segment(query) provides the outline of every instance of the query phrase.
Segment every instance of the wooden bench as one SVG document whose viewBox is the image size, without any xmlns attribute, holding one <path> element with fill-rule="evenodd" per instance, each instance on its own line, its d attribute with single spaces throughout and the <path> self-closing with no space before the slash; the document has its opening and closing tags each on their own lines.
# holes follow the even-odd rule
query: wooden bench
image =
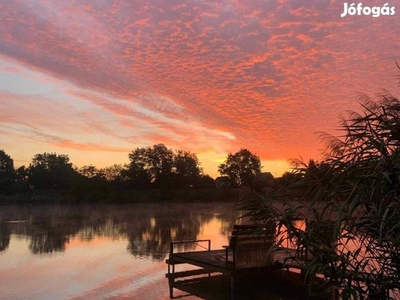
<svg viewBox="0 0 400 300">
<path fill-rule="evenodd" d="M 229 239 L 229 245 L 223 247 L 226 251 L 225 258 L 227 264 L 232 264 L 235 270 L 250 268 L 257 268 L 266 267 L 272 265 L 274 261 L 274 257 L 275 229 L 269 230 L 260 227 L 256 225 L 234 225 L 232 232 L 232 234 Z M 233 252 L 230 257 L 229 252 Z"/>
</svg>

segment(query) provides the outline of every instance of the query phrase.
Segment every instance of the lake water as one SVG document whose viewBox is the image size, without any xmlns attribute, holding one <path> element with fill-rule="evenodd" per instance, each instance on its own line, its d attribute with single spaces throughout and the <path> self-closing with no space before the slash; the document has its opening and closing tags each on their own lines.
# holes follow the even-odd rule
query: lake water
<svg viewBox="0 0 400 300">
<path fill-rule="evenodd" d="M 234 209 L 233 204 L 206 203 L 208 204 L 164 204 L 69 206 L 0 206 L 0 299 L 169 299 L 168 283 L 165 275 L 167 268 L 165 263 L 169 250 L 171 240 L 211 239 L 211 249 L 219 249 L 228 243 L 228 236 L 240 213 Z M 194 295 L 184 299 L 198 299 Z M 174 295 L 179 297 L 179 291 L 175 290 Z"/>
</svg>

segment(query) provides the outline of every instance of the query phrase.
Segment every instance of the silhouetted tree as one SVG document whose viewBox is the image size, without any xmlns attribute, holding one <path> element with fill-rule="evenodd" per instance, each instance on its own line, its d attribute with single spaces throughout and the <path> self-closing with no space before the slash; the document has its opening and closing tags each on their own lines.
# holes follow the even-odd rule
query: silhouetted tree
<svg viewBox="0 0 400 300">
<path fill-rule="evenodd" d="M 16 175 L 16 180 L 19 182 L 27 182 L 29 173 L 28 174 L 28 170 L 25 166 L 21 166 L 15 171 Z"/>
<path fill-rule="evenodd" d="M 126 183 L 128 188 L 139 189 L 146 189 L 150 187 L 151 183 L 150 175 L 149 174 L 145 168 L 139 163 L 131 162 L 130 164 L 126 166 L 122 171 L 121 169 L 121 173 Z"/>
<path fill-rule="evenodd" d="M 173 161 L 173 172 L 175 176 L 177 187 L 184 188 L 188 188 L 197 184 L 198 181 L 202 172 L 202 170 L 196 154 L 186 151 L 180 150 L 176 150 Z"/>
<path fill-rule="evenodd" d="M 254 179 L 261 173 L 261 162 L 258 156 L 252 154 L 248 149 L 242 149 L 234 154 L 229 154 L 224 164 L 219 165 L 218 170 L 221 175 L 227 175 L 235 185 L 240 186 L 246 184 L 251 184 Z"/>
<path fill-rule="evenodd" d="M 105 178 L 108 182 L 119 182 L 123 181 L 123 174 L 122 169 L 123 171 L 123 166 L 119 164 L 114 164 L 114 165 L 101 169 L 101 171 Z"/>
<path fill-rule="evenodd" d="M 99 169 L 96 167 L 92 165 L 86 165 L 78 169 L 78 172 L 82 175 L 88 178 L 100 177 L 100 178 L 104 177 L 104 175 L 101 169 Z"/>
<path fill-rule="evenodd" d="M 55 153 L 44 153 L 42 154 L 36 154 L 33 158 L 31 163 L 28 168 L 29 177 L 28 182 L 36 188 L 43 189 L 65 189 L 70 187 L 76 173 L 72 165 L 69 161 L 68 155 L 59 155 Z"/>
<path fill-rule="evenodd" d="M 74 195 L 76 201 L 80 202 L 85 201 L 102 201 L 106 200 L 110 191 L 110 188 L 103 169 L 99 169 L 92 165 L 87 165 L 82 167 L 77 170 L 77 174 L 73 178 L 73 183 L 71 191 L 72 195 Z"/>
<path fill-rule="evenodd" d="M 14 191 L 25 191 L 29 188 L 28 181 L 28 171 L 26 167 L 24 166 L 22 166 L 15 170 L 15 184 L 14 182 L 15 187 Z"/>
<path fill-rule="evenodd" d="M 120 170 L 121 177 L 121 181 L 127 181 L 132 188 L 139 189 L 147 188 L 150 185 L 157 188 L 188 188 L 197 184 L 202 172 L 197 155 L 188 151 L 178 150 L 174 152 L 162 144 L 157 144 L 152 147 L 142 148 L 137 148 L 129 154 L 130 163 Z"/>
<path fill-rule="evenodd" d="M 172 150 L 167 148 L 164 144 L 157 144 L 150 148 L 149 155 L 150 160 L 149 169 L 150 175 L 153 181 L 158 188 L 163 185 L 165 186 L 168 181 L 168 177 L 171 174 L 173 165 L 173 158 L 174 156 Z"/>
<path fill-rule="evenodd" d="M 145 148 L 137 148 L 128 155 L 130 162 L 127 169 L 124 173 L 128 178 L 133 188 L 140 188 L 143 184 L 143 186 L 147 186 L 151 183 L 155 183 L 159 184 L 160 178 L 160 174 L 166 163 L 163 164 L 163 156 L 157 157 L 152 148 L 149 147 Z M 171 166 L 172 164 L 172 157 L 171 159 Z M 155 147 L 159 148 L 156 144 Z"/>
<path fill-rule="evenodd" d="M 214 179 L 210 176 L 206 174 L 202 175 L 200 175 L 200 177 L 198 181 L 198 187 L 201 188 L 214 188 L 215 186 L 215 184 Z"/>
<path fill-rule="evenodd" d="M 14 163 L 13 159 L 7 154 L 6 154 L 4 150 L 0 150 L 0 192 L 4 192 L 9 191 L 14 181 L 15 176 Z"/>
</svg>

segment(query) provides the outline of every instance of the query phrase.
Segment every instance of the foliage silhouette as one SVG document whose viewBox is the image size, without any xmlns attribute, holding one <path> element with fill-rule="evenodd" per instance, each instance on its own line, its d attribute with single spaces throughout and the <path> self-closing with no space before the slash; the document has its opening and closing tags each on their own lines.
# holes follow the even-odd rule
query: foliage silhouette
<svg viewBox="0 0 400 300">
<path fill-rule="evenodd" d="M 190 152 L 181 150 L 177 150 L 174 155 L 173 168 L 173 172 L 175 175 L 175 187 L 182 188 L 189 188 L 197 185 L 199 180 L 202 173 L 202 169 L 200 168 L 200 164 L 196 155 Z"/>
<path fill-rule="evenodd" d="M 5 193 L 10 192 L 11 189 L 15 178 L 14 162 L 12 158 L 7 154 L 6 154 L 4 150 L 0 150 L 0 193 Z"/>
<path fill-rule="evenodd" d="M 234 154 L 228 154 L 226 161 L 222 164 L 219 165 L 218 170 L 221 175 L 227 175 L 236 186 L 241 186 L 246 184 L 250 185 L 255 178 L 261 173 L 261 162 L 258 156 L 257 156 L 246 149 L 242 149 Z"/>
<path fill-rule="evenodd" d="M 77 173 L 74 169 L 72 165 L 69 161 L 68 155 L 59 155 L 55 153 L 46 153 L 41 154 L 36 154 L 32 159 L 32 161 L 28 168 L 29 177 L 28 178 L 28 183 L 32 185 L 38 189 L 63 189 L 70 188 L 72 184 L 74 177 Z"/>
<path fill-rule="evenodd" d="M 164 145 L 162 144 L 157 144 L 152 147 L 142 148 L 138 148 L 130 153 L 129 156 L 130 161 L 128 174 L 138 174 L 142 177 L 146 174 L 155 187 L 159 187 L 165 185 L 166 181 L 168 177 L 172 172 L 173 160 L 173 152 Z"/>
<path fill-rule="evenodd" d="M 142 148 L 138 148 L 129 154 L 130 163 L 127 167 L 125 175 L 134 187 L 141 186 L 147 187 L 151 185 L 157 188 L 188 188 L 197 184 L 202 172 L 197 156 L 191 152 L 180 150 L 173 151 L 162 144 L 157 144 L 152 147 Z"/>
<path fill-rule="evenodd" d="M 213 178 L 211 176 L 204 174 L 206 175 L 202 174 L 204 175 L 200 175 L 198 182 L 198 187 L 201 188 L 211 188 L 215 187 L 215 183 Z"/>
<path fill-rule="evenodd" d="M 361 113 L 352 113 L 342 121 L 340 128 L 343 134 L 340 138 L 324 134 L 319 135 L 327 146 L 324 160 L 321 164 L 312 161 L 308 164 L 298 161 L 292 176 L 287 174 L 283 184 L 279 184 L 265 196 L 254 194 L 252 198 L 242 199 L 238 206 L 248 211 L 247 216 L 258 222 L 278 225 L 278 236 L 285 236 L 297 245 L 298 249 L 308 249 L 308 259 L 306 266 L 307 283 L 311 294 L 314 287 L 312 279 L 318 274 L 324 274 L 329 280 L 323 287 L 333 298 L 348 299 L 400 299 L 400 145 L 399 141 L 400 107 L 400 100 L 385 92 L 375 101 L 364 96 L 361 103 Z M 273 206 L 275 200 L 296 199 L 304 205 L 286 202 L 281 210 Z M 296 219 L 306 219 L 306 230 L 297 228 L 293 224 Z"/>
</svg>

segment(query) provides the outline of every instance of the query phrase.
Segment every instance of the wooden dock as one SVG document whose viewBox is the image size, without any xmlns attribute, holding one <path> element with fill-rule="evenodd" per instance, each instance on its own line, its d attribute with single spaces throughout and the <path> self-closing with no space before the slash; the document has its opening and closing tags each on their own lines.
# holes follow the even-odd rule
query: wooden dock
<svg viewBox="0 0 400 300">
<path fill-rule="evenodd" d="M 226 264 L 225 252 L 226 252 L 223 248 L 218 250 L 195 251 L 189 252 L 173 253 L 166 262 L 170 266 L 186 263 L 192 265 L 200 267 L 212 272 L 219 272 L 225 274 L 230 274 L 236 271 L 241 271 L 239 270 L 235 270 L 234 266 L 228 262 Z M 296 261 L 290 258 L 295 258 L 296 251 L 293 249 L 283 248 L 279 248 L 274 254 L 274 264 L 265 268 L 270 268 L 275 264 L 277 264 L 283 268 L 295 268 L 300 269 L 304 266 L 298 262 L 298 258 Z M 167 275 L 173 272 L 170 270 Z M 259 267 L 254 269 L 260 269 Z"/>
<path fill-rule="evenodd" d="M 294 259 L 296 254 L 294 249 L 281 248 L 274 250 L 273 263 L 267 266 L 238 269 L 232 263 L 232 254 L 225 249 L 211 250 L 209 245 L 208 249 L 203 251 L 180 252 L 174 253 L 172 244 L 170 255 L 166 262 L 168 265 L 168 272 L 166 276 L 168 279 L 169 285 L 170 299 L 174 298 L 173 293 L 174 288 L 190 293 L 191 283 L 202 281 L 212 281 L 212 275 L 223 275 L 230 280 L 230 294 L 230 299 L 235 299 L 235 279 L 240 277 L 261 274 L 270 274 L 275 271 L 285 269 L 293 268 L 301 270 L 305 265 Z M 177 271 L 175 266 L 186 264 L 197 267 L 196 269 Z M 199 241 L 184 241 L 179 243 L 184 243 L 197 242 Z M 209 242 L 204 240 L 201 242 Z M 227 253 L 229 257 L 226 257 Z"/>
<path fill-rule="evenodd" d="M 318 299 L 326 299 L 326 297 L 337 299 L 339 287 L 335 285 L 329 270 L 325 273 L 309 275 L 306 270 L 307 265 L 306 258 L 311 259 L 307 248 L 294 249 L 276 246 L 274 228 L 259 228 L 253 225 L 234 225 L 229 241 L 229 245 L 220 250 L 211 250 L 211 240 L 176 241 L 171 243 L 169 256 L 167 260 L 168 268 L 167 276 L 169 284 L 170 298 L 174 298 L 173 293 L 174 288 L 189 292 L 196 284 L 211 283 L 207 290 L 215 290 L 220 284 L 213 283 L 214 278 L 221 278 L 229 283 L 230 289 L 226 290 L 224 295 L 215 299 L 235 299 L 235 285 L 240 284 L 240 280 L 256 276 L 265 276 L 257 283 L 259 287 L 274 281 L 273 275 L 289 278 L 286 282 L 290 281 L 295 282 L 303 287 L 306 282 L 321 287 L 316 290 Z M 342 275 L 342 279 L 360 283 L 364 285 L 379 285 L 384 281 L 385 285 L 383 290 L 388 298 L 391 293 L 398 293 L 399 284 L 397 279 L 386 276 L 378 276 L 372 273 L 362 273 L 347 269 Z M 202 246 L 203 251 L 186 251 L 196 245 L 199 250 L 200 243 L 207 243 L 207 247 Z M 189 265 L 193 267 L 177 271 L 175 267 L 179 265 Z M 174 248 L 180 248 L 180 252 L 174 252 Z M 212 299 L 212 297 L 200 296 L 206 299 Z M 251 283 L 253 287 L 257 288 L 257 284 Z M 247 294 L 243 299 L 250 299 Z M 294 299 L 301 299 L 299 296 Z M 255 296 L 250 298 L 257 299 Z M 194 244 L 189 247 L 190 243 Z"/>
</svg>

